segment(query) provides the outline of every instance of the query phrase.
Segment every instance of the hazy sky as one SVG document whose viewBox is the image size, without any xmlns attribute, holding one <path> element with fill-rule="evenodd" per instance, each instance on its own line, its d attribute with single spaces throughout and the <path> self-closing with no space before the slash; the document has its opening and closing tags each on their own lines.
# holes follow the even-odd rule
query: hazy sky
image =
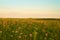
<svg viewBox="0 0 60 40">
<path fill-rule="evenodd" d="M 19 18 L 23 17 L 23 18 L 28 17 L 31 18 L 29 17 L 34 18 L 36 18 L 34 17 L 39 18 L 47 18 L 45 17 L 50 18 L 60 18 L 60 0 L 0 0 L 0 18 L 3 17 L 17 17 L 15 18 L 21 17 Z"/>
</svg>

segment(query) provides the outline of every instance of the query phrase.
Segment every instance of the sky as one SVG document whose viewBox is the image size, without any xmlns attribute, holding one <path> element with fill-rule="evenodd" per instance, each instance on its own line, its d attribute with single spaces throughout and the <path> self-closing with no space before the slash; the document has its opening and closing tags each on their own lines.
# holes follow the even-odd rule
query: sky
<svg viewBox="0 0 60 40">
<path fill-rule="evenodd" d="M 0 0 L 0 18 L 60 18 L 60 0 Z"/>
</svg>

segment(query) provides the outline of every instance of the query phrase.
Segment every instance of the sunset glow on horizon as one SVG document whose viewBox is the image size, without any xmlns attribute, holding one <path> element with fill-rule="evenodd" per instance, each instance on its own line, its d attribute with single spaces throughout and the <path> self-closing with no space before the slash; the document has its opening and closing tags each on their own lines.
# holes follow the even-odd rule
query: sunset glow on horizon
<svg viewBox="0 0 60 40">
<path fill-rule="evenodd" d="M 60 0 L 0 0 L 0 18 L 60 18 Z"/>
</svg>

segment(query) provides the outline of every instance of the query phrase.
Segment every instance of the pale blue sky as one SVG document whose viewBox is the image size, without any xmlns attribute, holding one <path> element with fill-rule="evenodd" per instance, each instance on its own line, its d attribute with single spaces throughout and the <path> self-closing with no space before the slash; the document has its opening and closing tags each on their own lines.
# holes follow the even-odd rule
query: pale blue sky
<svg viewBox="0 0 60 40">
<path fill-rule="evenodd" d="M 60 19 L 60 0 L 0 0 L 0 14 L 1 16 L 0 17 L 5 17 L 3 16 L 8 17 L 59 17 Z M 15 13 L 16 16 L 14 16 Z"/>
</svg>

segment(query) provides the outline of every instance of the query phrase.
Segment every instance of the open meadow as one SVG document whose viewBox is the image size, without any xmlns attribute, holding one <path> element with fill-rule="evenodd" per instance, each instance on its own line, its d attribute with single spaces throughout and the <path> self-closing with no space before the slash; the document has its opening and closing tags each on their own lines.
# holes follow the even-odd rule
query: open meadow
<svg viewBox="0 0 60 40">
<path fill-rule="evenodd" d="M 0 40 L 60 40 L 60 19 L 38 19 L 26 18 L 27 19 L 21 18 L 0 18 Z"/>
</svg>

